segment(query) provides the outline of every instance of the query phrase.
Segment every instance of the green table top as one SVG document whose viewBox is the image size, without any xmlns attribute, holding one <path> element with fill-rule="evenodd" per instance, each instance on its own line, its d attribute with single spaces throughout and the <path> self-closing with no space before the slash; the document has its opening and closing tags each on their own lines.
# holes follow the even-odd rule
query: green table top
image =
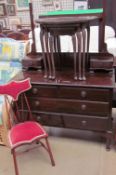
<svg viewBox="0 0 116 175">
<path fill-rule="evenodd" d="M 100 9 L 94 9 L 80 10 L 71 10 L 57 11 L 51 11 L 41 15 L 42 16 L 47 16 L 60 15 L 72 15 L 85 14 L 90 14 L 103 13 L 103 8 L 98 8 Z"/>
</svg>

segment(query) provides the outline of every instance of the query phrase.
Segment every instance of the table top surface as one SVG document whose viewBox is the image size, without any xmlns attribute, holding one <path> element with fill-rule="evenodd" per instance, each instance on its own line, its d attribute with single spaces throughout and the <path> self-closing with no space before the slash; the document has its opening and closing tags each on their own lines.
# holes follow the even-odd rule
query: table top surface
<svg viewBox="0 0 116 175">
<path fill-rule="evenodd" d="M 35 21 L 38 23 L 46 25 L 50 25 L 51 23 L 51 25 L 56 24 L 60 25 L 61 24 L 65 25 L 66 24 L 71 24 L 84 23 L 98 19 L 98 17 L 93 15 L 94 16 L 83 16 L 75 17 L 77 16 L 73 17 L 75 16 L 71 17 L 72 16 L 68 17 L 70 16 L 66 17 L 68 16 L 63 16 L 59 18 L 60 17 L 52 17 L 54 18 L 50 17 L 52 18 L 47 17 L 45 18 L 41 18 Z"/>
<path fill-rule="evenodd" d="M 113 72 L 107 73 L 109 72 L 102 73 L 104 72 L 92 73 L 86 73 L 86 79 L 85 81 L 75 80 L 73 79 L 74 73 L 73 71 L 66 70 L 64 71 L 57 71 L 56 74 L 56 79 L 54 80 L 50 80 L 46 78 L 44 78 L 44 73 L 42 70 L 41 72 L 35 71 L 22 71 L 16 75 L 13 79 L 16 80 L 22 80 L 26 78 L 31 78 L 31 83 L 34 84 L 44 85 L 61 86 L 66 86 L 81 87 L 85 87 L 102 88 L 114 88 L 115 84 L 115 77 Z"/>
</svg>

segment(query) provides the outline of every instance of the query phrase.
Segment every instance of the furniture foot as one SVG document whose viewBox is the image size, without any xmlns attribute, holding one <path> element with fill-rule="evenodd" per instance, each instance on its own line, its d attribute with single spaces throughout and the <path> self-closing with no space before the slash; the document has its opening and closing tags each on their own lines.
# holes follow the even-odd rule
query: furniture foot
<svg viewBox="0 0 116 175">
<path fill-rule="evenodd" d="M 108 150 L 110 150 L 111 143 L 113 136 L 113 135 L 112 131 L 107 131 L 106 136 L 106 150 L 110 151 Z"/>
</svg>

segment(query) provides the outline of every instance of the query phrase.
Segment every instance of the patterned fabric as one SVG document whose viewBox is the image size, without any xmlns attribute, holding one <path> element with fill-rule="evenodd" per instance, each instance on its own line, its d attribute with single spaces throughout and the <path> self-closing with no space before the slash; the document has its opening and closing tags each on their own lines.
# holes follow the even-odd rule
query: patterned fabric
<svg viewBox="0 0 116 175">
<path fill-rule="evenodd" d="M 27 41 L 26 43 L 22 41 L 21 42 L 10 38 L 0 38 L 0 84 L 4 84 L 11 80 L 22 68 L 21 62 L 20 62 L 27 52 Z M 0 126 L 3 122 L 2 121 L 2 116 L 4 116 L 3 105 L 3 96 L 0 96 Z"/>
<path fill-rule="evenodd" d="M 0 84 L 3 84 L 7 82 L 22 69 L 22 66 L 20 62 L 16 61 L 11 61 L 7 62 L 3 61 L 0 61 Z"/>
<path fill-rule="evenodd" d="M 6 61 L 0 61 L 0 84 L 4 84 L 11 80 L 22 68 L 21 63 L 17 61 L 8 61 L 10 62 Z M 3 104 L 3 96 L 0 96 L 0 126 L 2 123 L 2 116 L 4 115 L 3 112 L 2 108 Z"/>
<path fill-rule="evenodd" d="M 25 45 L 23 43 L 10 38 L 0 38 L 0 62 L 2 59 L 2 61 L 17 60 L 19 61 L 24 57 L 25 53 Z"/>
<path fill-rule="evenodd" d="M 2 115 L 3 109 L 2 111 L 3 107 L 2 109 L 3 101 L 3 97 L 1 95 L 0 100 L 0 124 L 1 126 L 3 122 L 2 121 Z"/>
</svg>

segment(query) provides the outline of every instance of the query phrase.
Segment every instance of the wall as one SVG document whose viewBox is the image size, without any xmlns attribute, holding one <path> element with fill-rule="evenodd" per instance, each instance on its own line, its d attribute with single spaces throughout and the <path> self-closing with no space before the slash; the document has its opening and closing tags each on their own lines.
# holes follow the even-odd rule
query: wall
<svg viewBox="0 0 116 175">
<path fill-rule="evenodd" d="M 34 18 L 37 19 L 38 19 L 38 17 L 39 15 L 48 11 L 53 11 L 54 9 L 53 5 L 45 6 L 42 5 L 42 0 L 33 0 L 34 15 Z M 20 11 L 22 12 L 18 12 L 18 16 L 20 17 L 23 24 L 28 24 L 30 23 L 29 12 L 30 11 Z M 73 8 L 73 1 L 75 0 L 59 0 L 61 1 L 61 5 L 63 10 L 72 10 Z"/>
<path fill-rule="evenodd" d="M 116 0 L 105 0 L 106 2 L 106 24 L 112 26 L 116 31 L 116 9 L 115 11 L 116 4 Z M 52 6 L 43 6 L 42 4 L 42 0 L 33 0 L 34 12 L 34 18 L 37 19 L 40 13 L 41 14 L 45 12 L 54 10 L 54 7 Z M 30 22 L 30 20 L 29 11 L 23 11 L 25 12 L 21 11 L 23 12 L 18 12 L 18 16 L 21 17 L 22 21 L 22 23 L 27 24 L 31 23 Z M 62 5 L 62 9 L 66 10 L 69 9 L 73 9 L 73 6 L 74 0 L 60 0 Z M 88 0 L 89 4 L 89 7 L 92 8 L 98 8 L 102 7 L 102 0 Z"/>
</svg>

